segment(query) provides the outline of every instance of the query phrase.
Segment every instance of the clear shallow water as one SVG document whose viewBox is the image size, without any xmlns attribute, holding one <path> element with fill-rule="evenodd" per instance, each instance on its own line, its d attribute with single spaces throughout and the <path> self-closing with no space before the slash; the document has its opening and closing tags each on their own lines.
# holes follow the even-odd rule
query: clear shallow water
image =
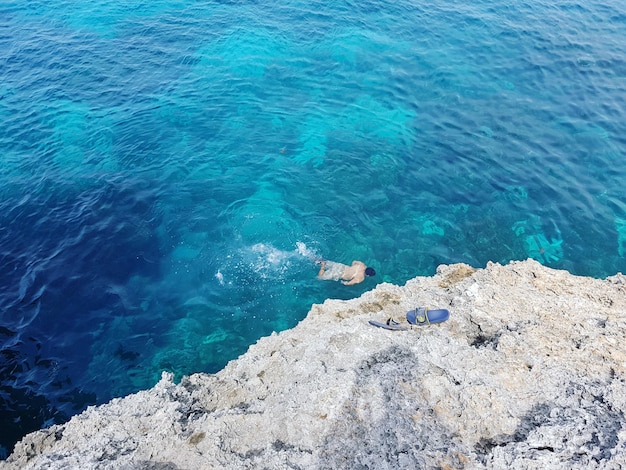
<svg viewBox="0 0 626 470">
<path fill-rule="evenodd" d="M 384 281 L 402 283 L 416 275 L 432 275 L 438 264 L 464 262 L 475 266 L 530 257 L 576 274 L 603 277 L 626 269 L 626 40 L 626 8 L 618 0 L 577 2 L 420 2 L 207 2 L 177 1 L 128 2 L 6 1 L 0 7 L 0 391 L 1 445 L 8 451 L 24 433 L 66 419 L 89 405 L 152 386 L 165 368 L 179 375 L 200 371 L 216 372 L 261 336 L 294 326 L 312 306 L 328 297 L 352 298 Z M 304 242 L 312 254 L 347 263 L 358 258 L 375 267 L 380 275 L 352 288 L 315 280 L 316 266 L 298 252 L 296 242 Z"/>
</svg>

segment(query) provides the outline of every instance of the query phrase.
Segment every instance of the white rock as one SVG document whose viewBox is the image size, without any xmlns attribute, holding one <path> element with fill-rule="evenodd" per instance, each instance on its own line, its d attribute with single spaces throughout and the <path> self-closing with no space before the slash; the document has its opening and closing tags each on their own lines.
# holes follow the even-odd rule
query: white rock
<svg viewBox="0 0 626 470">
<path fill-rule="evenodd" d="M 582 469 L 626 467 L 626 345 L 626 280 L 621 274 L 602 280 L 572 276 L 566 272 L 549 269 L 531 260 L 502 266 L 491 263 L 479 271 L 465 265 L 439 266 L 436 276 L 412 279 L 403 287 L 384 284 L 352 301 L 327 300 L 323 305 L 314 305 L 306 319 L 293 329 L 261 339 L 248 352 L 216 375 L 197 374 L 184 379 L 176 386 L 167 372 L 154 388 L 85 411 L 66 423 L 25 436 L 2 467 L 13 469 L 136 469 L 231 469 L 282 468 L 349 469 L 445 468 Z M 445 323 L 403 331 L 391 331 L 370 327 L 368 319 L 402 318 L 416 304 L 449 309 L 452 317 Z"/>
</svg>

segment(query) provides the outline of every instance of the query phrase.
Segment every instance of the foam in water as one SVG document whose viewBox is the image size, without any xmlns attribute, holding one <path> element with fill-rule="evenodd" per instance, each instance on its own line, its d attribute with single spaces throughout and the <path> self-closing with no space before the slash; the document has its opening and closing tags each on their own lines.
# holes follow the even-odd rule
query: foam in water
<svg viewBox="0 0 626 470">
<path fill-rule="evenodd" d="M 319 260 L 320 258 L 316 251 L 310 248 L 303 242 L 298 241 L 297 243 L 296 241 L 296 249 L 297 253 L 306 258 L 310 260 L 315 261 Z"/>
</svg>

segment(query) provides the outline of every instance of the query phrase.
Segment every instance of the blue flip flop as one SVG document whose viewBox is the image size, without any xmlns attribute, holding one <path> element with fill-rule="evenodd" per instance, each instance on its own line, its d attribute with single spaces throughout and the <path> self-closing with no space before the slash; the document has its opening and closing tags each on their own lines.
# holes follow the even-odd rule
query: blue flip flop
<svg viewBox="0 0 626 470">
<path fill-rule="evenodd" d="M 449 319 L 449 311 L 446 309 L 430 309 L 427 307 L 421 307 L 408 311 L 406 317 L 408 322 L 413 325 L 426 325 L 443 322 Z"/>
</svg>

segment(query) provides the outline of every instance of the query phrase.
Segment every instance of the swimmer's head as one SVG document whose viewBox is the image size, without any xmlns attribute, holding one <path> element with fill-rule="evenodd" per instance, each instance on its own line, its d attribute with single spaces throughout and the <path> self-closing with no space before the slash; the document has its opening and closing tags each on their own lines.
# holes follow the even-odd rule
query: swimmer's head
<svg viewBox="0 0 626 470">
<path fill-rule="evenodd" d="M 376 273 L 374 269 L 370 267 L 367 267 L 365 271 L 365 275 L 368 276 L 374 276 Z"/>
</svg>

